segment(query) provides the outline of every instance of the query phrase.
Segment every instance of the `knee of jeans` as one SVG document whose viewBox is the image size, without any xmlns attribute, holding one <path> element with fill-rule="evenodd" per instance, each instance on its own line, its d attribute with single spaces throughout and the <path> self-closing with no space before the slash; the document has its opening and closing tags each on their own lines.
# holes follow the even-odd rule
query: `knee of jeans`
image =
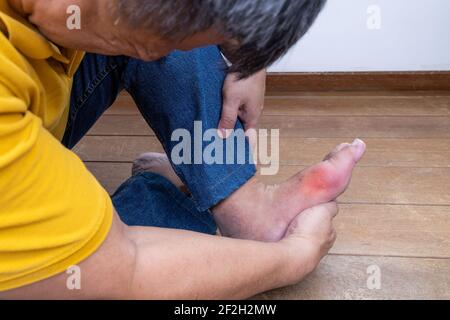
<svg viewBox="0 0 450 320">
<path fill-rule="evenodd" d="M 197 85 L 203 80 L 207 80 L 208 84 L 212 85 L 217 84 L 221 90 L 226 73 L 226 64 L 219 50 L 216 46 L 210 46 L 208 47 L 195 49 L 187 52 L 175 51 L 161 61 L 164 69 L 163 74 L 169 78 L 182 78 L 179 80 L 183 80 L 184 86 Z"/>
<path fill-rule="evenodd" d="M 127 72 L 127 89 L 133 97 L 140 110 L 144 115 L 147 121 L 155 124 L 171 122 L 180 128 L 179 120 L 199 118 L 203 115 L 212 113 L 215 120 L 219 118 L 222 105 L 222 90 L 226 74 L 226 66 L 217 47 L 212 46 L 193 50 L 188 52 L 176 51 L 163 59 L 153 62 L 146 62 L 135 60 Z"/>
</svg>

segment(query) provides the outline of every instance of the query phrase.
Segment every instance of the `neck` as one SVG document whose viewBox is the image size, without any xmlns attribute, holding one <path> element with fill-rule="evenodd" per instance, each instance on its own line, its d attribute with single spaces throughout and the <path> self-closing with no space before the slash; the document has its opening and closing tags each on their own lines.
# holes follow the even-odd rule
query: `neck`
<svg viewBox="0 0 450 320">
<path fill-rule="evenodd" d="M 26 18 L 39 29 L 39 31 L 51 41 L 58 45 L 69 48 L 111 55 L 128 54 L 133 55 L 132 48 L 127 48 L 123 41 L 119 41 L 119 27 L 115 21 L 113 21 L 115 14 L 110 0 L 8 0 L 11 7 L 17 12 Z M 66 25 L 73 13 L 67 13 L 69 6 L 77 5 L 80 9 L 80 29 L 71 29 Z"/>
</svg>

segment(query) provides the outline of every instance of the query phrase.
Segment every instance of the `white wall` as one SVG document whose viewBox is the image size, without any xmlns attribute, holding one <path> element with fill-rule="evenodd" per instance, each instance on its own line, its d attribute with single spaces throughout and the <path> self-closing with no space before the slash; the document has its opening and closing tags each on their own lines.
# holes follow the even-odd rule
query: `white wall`
<svg viewBox="0 0 450 320">
<path fill-rule="evenodd" d="M 327 5 L 310 31 L 285 57 L 270 69 L 274 72 L 377 71 L 413 71 L 450 70 L 450 0 L 328 0 Z M 374 5 L 375 11 L 368 12 L 368 8 Z M 375 9 L 380 8 L 379 16 Z"/>
</svg>

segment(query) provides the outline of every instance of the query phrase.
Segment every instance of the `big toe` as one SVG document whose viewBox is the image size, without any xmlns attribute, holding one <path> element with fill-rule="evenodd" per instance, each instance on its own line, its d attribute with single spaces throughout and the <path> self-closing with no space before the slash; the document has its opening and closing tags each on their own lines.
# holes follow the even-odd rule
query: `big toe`
<svg viewBox="0 0 450 320">
<path fill-rule="evenodd" d="M 366 150 L 366 145 L 363 141 L 359 139 L 355 139 L 352 144 L 342 144 L 337 147 L 325 160 L 331 162 L 335 166 L 337 170 L 353 169 L 354 166 L 360 161 L 364 154 Z"/>
<path fill-rule="evenodd" d="M 345 191 L 350 181 L 354 167 L 360 161 L 366 150 L 366 144 L 361 140 L 357 139 L 351 144 L 341 144 L 331 153 L 326 157 L 325 161 L 302 172 L 300 181 L 301 185 L 301 191 L 312 205 L 333 200 Z"/>
</svg>

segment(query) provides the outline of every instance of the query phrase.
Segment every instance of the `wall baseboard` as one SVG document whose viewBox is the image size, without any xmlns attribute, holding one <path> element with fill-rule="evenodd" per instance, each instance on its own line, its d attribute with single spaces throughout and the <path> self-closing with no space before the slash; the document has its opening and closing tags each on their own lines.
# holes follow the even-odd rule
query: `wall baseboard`
<svg viewBox="0 0 450 320">
<path fill-rule="evenodd" d="M 425 91 L 431 90 L 436 91 L 450 91 L 450 71 L 440 71 L 438 72 L 363 72 L 297 73 L 269 73 L 268 77 L 267 88 L 267 92 L 282 91 L 379 91 L 383 90 L 394 91 L 412 90 Z"/>
</svg>

